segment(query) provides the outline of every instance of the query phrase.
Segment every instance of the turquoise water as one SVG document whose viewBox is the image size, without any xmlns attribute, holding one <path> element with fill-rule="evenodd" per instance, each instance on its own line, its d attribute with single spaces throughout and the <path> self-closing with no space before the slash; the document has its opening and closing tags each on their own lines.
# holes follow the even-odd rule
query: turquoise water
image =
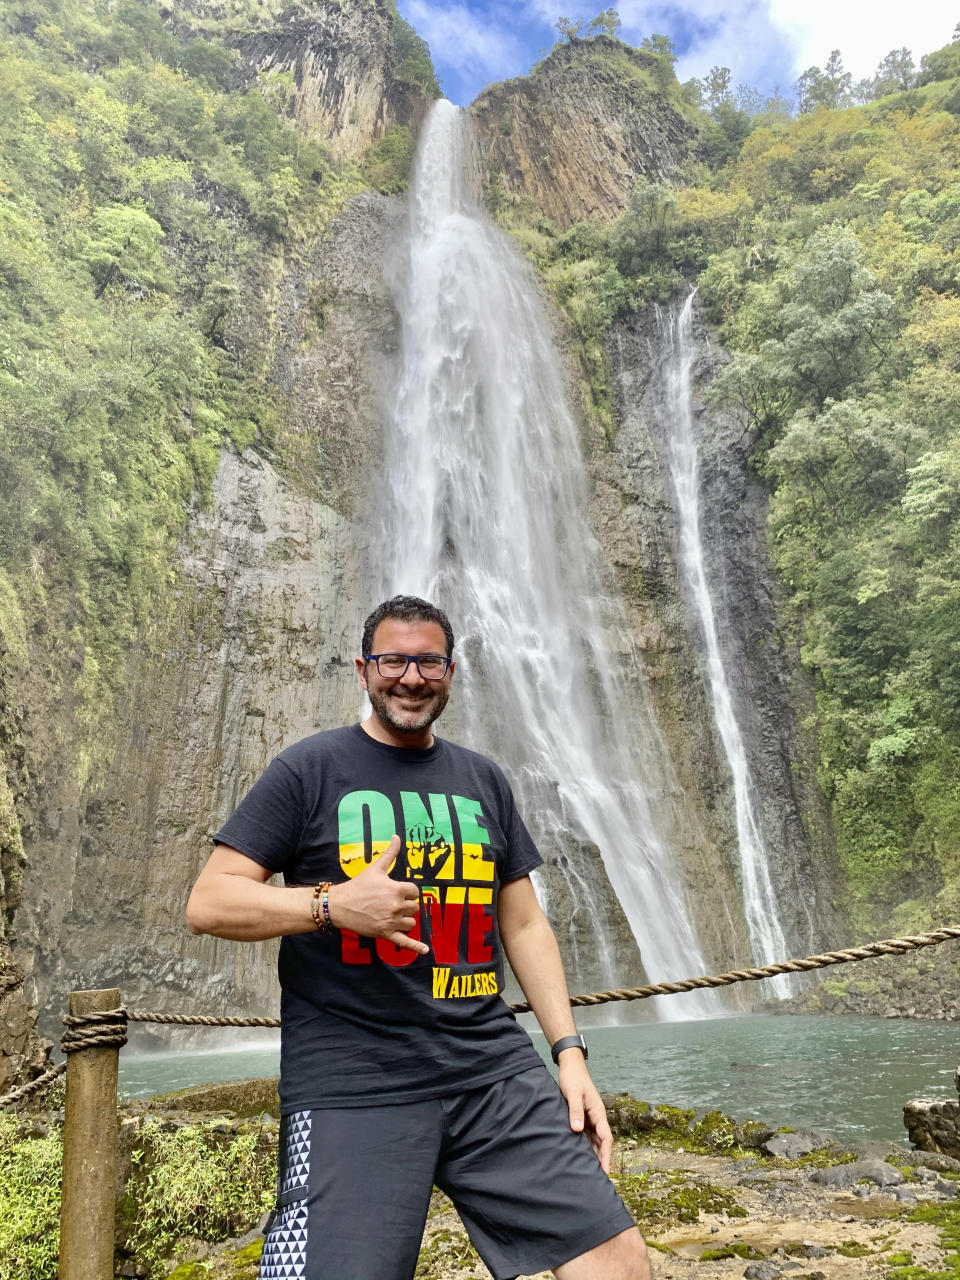
<svg viewBox="0 0 960 1280">
<path fill-rule="evenodd" d="M 956 1097 L 952 1079 L 960 1056 L 960 1030 L 952 1023 L 876 1018 L 751 1015 L 743 1017 L 590 1029 L 587 1033 L 593 1077 L 602 1091 L 623 1090 L 645 1100 L 701 1109 L 718 1108 L 738 1118 L 751 1117 L 793 1127 L 810 1126 L 825 1129 L 841 1137 L 906 1141 L 901 1112 L 905 1100 L 920 1096 Z M 206 1082 L 277 1074 L 279 1048 L 259 1031 L 241 1042 L 234 1031 L 233 1049 L 169 1054 L 121 1055 L 120 1088 L 130 1096 L 142 1096 Z M 210 1031 L 211 1044 L 223 1043 L 224 1032 Z M 542 1055 L 547 1056 L 540 1034 L 533 1038 Z"/>
</svg>

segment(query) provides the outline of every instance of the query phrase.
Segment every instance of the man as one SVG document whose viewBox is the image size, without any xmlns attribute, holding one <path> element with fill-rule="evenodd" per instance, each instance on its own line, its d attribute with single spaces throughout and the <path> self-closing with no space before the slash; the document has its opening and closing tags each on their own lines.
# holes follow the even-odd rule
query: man
<svg viewBox="0 0 960 1280">
<path fill-rule="evenodd" d="M 433 1185 L 448 1192 L 495 1280 L 552 1269 L 558 1280 L 650 1280 L 645 1244 L 607 1177 L 612 1137 L 573 1020 L 556 940 L 535 896 L 528 874 L 541 862 L 498 766 L 480 755 L 435 737 L 432 726 L 447 702 L 454 673 L 452 629 L 444 613 L 424 600 L 400 595 L 378 607 L 366 621 L 357 671 L 373 708 L 364 723 L 313 735 L 278 755 L 215 837 L 215 850 L 192 890 L 186 913 L 191 930 L 240 941 L 282 936 L 281 1152 L 278 1203 L 264 1242 L 260 1280 L 411 1280 Z M 502 945 L 559 1065 L 559 1090 L 503 1001 Z M 283 888 L 265 883 L 277 871 L 285 875 Z"/>
</svg>

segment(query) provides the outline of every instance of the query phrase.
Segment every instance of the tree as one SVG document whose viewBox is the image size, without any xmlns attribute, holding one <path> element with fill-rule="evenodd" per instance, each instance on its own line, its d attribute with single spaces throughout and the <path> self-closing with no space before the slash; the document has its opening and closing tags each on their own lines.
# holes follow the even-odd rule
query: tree
<svg viewBox="0 0 960 1280">
<path fill-rule="evenodd" d="M 123 281 L 148 289 L 165 282 L 159 252 L 164 233 L 160 225 L 141 208 L 115 205 L 99 209 L 93 219 L 91 234 L 83 248 L 81 256 L 93 276 L 95 287 L 94 298 L 100 298 L 111 284 Z"/>
<path fill-rule="evenodd" d="M 926 55 L 921 59 L 921 68 L 918 78 L 918 83 L 922 85 L 933 82 L 949 80 L 960 74 L 960 37 L 956 37 L 954 42 L 941 49 Z"/>
<path fill-rule="evenodd" d="M 833 50 L 824 69 L 814 66 L 807 69 L 796 82 L 799 111 L 806 113 L 822 106 L 834 109 L 850 105 L 852 98 L 852 75 L 844 71 L 839 50 Z"/>
<path fill-rule="evenodd" d="M 729 67 L 713 66 L 702 81 L 704 102 L 707 109 L 713 114 L 722 103 L 732 102 L 732 93 L 731 88 L 732 76 Z"/>
<path fill-rule="evenodd" d="M 872 101 L 893 93 L 909 90 L 917 84 L 918 74 L 914 65 L 911 51 L 905 47 L 890 51 L 882 60 L 873 77 L 858 83 L 855 96 L 862 101 Z"/>
<path fill-rule="evenodd" d="M 669 187 L 640 180 L 634 187 L 627 210 L 616 225 L 611 236 L 611 249 L 620 271 L 625 276 L 637 276 L 648 266 L 651 258 L 658 259 L 664 250 L 668 229 L 673 220 L 677 197 Z"/>
<path fill-rule="evenodd" d="M 560 16 L 554 25 L 563 40 L 572 42 L 581 36 L 583 26 L 583 21 L 572 22 L 568 18 Z"/>
<path fill-rule="evenodd" d="M 673 64 L 676 60 L 673 43 L 666 35 L 654 34 L 643 39 L 640 48 L 653 55 L 655 60 L 652 68 L 655 79 L 661 91 L 668 92 L 672 83 L 676 84 L 673 72 Z"/>
<path fill-rule="evenodd" d="M 661 34 L 652 34 L 642 40 L 640 47 L 654 54 L 670 64 L 676 61 L 674 46 L 669 37 Z"/>
<path fill-rule="evenodd" d="M 588 27 L 589 32 L 595 34 L 604 34 L 611 38 L 616 38 L 622 23 L 615 7 L 610 7 L 602 11 L 590 20 Z"/>
</svg>

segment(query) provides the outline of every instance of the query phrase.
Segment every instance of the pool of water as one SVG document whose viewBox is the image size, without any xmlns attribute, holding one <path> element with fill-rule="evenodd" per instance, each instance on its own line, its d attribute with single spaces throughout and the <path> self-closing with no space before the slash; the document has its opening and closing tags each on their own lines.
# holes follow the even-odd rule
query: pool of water
<svg viewBox="0 0 960 1280">
<path fill-rule="evenodd" d="M 587 1033 L 592 1074 L 601 1091 L 626 1091 L 641 1099 L 700 1109 L 717 1108 L 739 1118 L 752 1117 L 781 1125 L 822 1128 L 846 1138 L 873 1138 L 907 1142 L 901 1119 L 904 1101 L 918 1096 L 956 1097 L 952 1079 L 960 1056 L 960 1032 L 953 1023 L 877 1018 L 753 1015 L 709 1020 L 591 1028 Z M 258 1033 L 233 1033 L 232 1048 L 209 1051 L 121 1055 L 120 1088 L 130 1096 L 143 1096 L 207 1082 L 277 1074 L 279 1058 L 278 1040 Z M 548 1054 L 542 1037 L 534 1033 L 534 1042 L 544 1058 Z M 224 1032 L 210 1032 L 221 1043 Z"/>
</svg>

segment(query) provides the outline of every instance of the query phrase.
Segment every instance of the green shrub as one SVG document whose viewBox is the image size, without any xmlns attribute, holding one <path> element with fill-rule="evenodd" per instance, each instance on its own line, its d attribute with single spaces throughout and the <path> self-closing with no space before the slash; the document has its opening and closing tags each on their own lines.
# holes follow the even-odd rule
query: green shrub
<svg viewBox="0 0 960 1280">
<path fill-rule="evenodd" d="M 174 1257 L 188 1239 L 213 1242 L 248 1231 L 272 1204 L 275 1192 L 275 1164 L 263 1157 L 258 1128 L 232 1136 L 214 1132 L 209 1125 L 187 1126 L 169 1132 L 157 1119 L 146 1120 L 134 1158 L 135 1169 L 125 1196 L 134 1223 L 127 1244 L 140 1262 L 151 1266 L 151 1276 L 163 1276 L 167 1259 Z"/>
<path fill-rule="evenodd" d="M 12 1116 L 0 1115 L 0 1185 L 3 1189 L 3 1211 L 0 1215 L 0 1280 L 56 1280 L 58 1269 L 60 1194 L 62 1147 L 59 1131 L 44 1137 L 24 1138 L 19 1136 L 22 1122 Z"/>
</svg>

